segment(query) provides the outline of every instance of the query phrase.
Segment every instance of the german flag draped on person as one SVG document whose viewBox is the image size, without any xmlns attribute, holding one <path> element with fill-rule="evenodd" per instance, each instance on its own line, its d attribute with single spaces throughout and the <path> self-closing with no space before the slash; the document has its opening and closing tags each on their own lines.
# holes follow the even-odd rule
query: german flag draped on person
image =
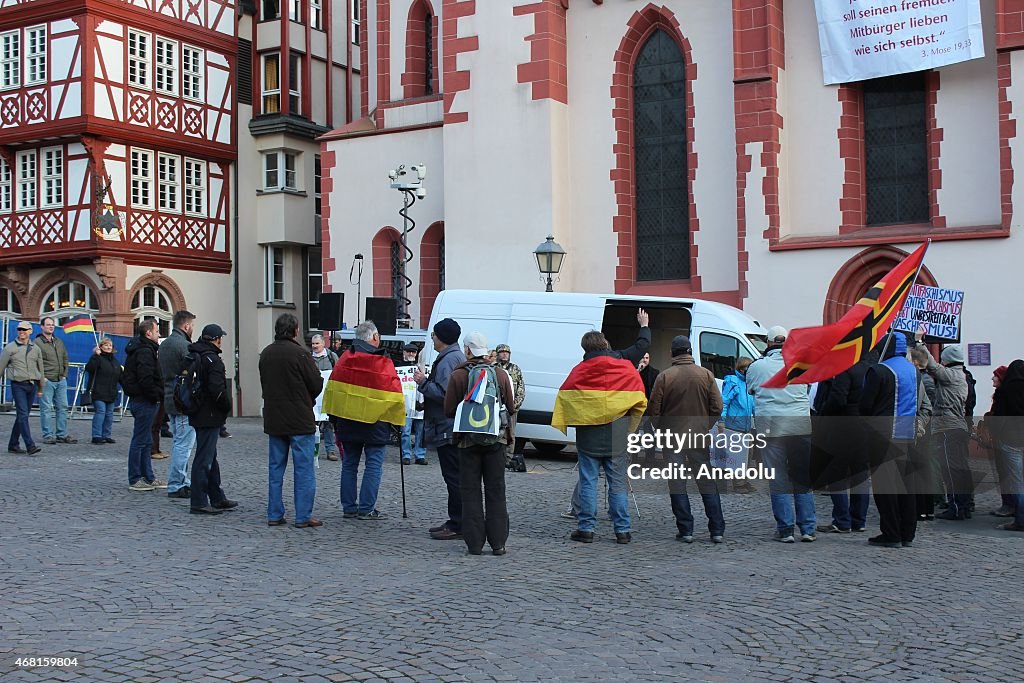
<svg viewBox="0 0 1024 683">
<path fill-rule="evenodd" d="M 926 242 L 882 277 L 838 322 L 825 326 L 792 329 L 782 349 L 784 364 L 782 370 L 761 385 L 766 388 L 782 388 L 790 384 L 808 384 L 829 379 L 848 369 L 858 362 L 880 342 L 901 310 L 923 262 L 928 243 Z"/>
<path fill-rule="evenodd" d="M 629 430 L 635 431 L 646 408 L 647 402 L 643 382 L 636 368 L 629 361 L 609 355 L 598 355 L 586 359 L 574 367 L 559 389 L 552 417 L 552 426 L 564 432 L 571 426 L 592 426 L 605 425 L 628 415 L 630 423 Z"/>
<path fill-rule="evenodd" d="M 401 382 L 391 359 L 382 352 L 360 352 L 350 349 L 342 354 L 328 379 L 323 401 L 324 411 L 330 415 L 357 422 L 370 424 L 384 422 L 398 426 L 404 426 L 406 421 L 405 401 Z"/>
</svg>

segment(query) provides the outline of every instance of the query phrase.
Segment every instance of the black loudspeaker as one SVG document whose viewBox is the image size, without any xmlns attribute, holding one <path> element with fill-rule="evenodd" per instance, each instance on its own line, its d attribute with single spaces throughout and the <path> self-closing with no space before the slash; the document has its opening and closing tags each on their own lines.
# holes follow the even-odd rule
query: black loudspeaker
<svg viewBox="0 0 1024 683">
<path fill-rule="evenodd" d="M 344 293 L 321 293 L 319 300 L 319 329 L 326 331 L 337 331 L 342 329 L 344 302 Z"/>
<path fill-rule="evenodd" d="M 367 297 L 365 304 L 365 312 L 364 319 L 374 322 L 380 335 L 395 335 L 397 331 L 397 299 L 388 297 Z"/>
</svg>

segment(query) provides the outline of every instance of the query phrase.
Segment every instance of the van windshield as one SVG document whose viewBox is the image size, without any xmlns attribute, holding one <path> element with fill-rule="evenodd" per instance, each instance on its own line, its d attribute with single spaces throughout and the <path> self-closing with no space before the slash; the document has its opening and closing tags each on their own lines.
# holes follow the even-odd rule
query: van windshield
<svg viewBox="0 0 1024 683">
<path fill-rule="evenodd" d="M 749 334 L 745 335 L 747 339 L 762 356 L 763 356 L 768 347 L 767 337 L 764 335 L 754 335 Z"/>
</svg>

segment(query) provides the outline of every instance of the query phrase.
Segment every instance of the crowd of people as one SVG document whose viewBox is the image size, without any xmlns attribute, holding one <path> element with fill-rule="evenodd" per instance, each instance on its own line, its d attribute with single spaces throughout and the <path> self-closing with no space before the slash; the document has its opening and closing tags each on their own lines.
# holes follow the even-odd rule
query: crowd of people
<svg viewBox="0 0 1024 683">
<path fill-rule="evenodd" d="M 992 406 L 976 428 L 973 419 L 976 392 L 959 344 L 943 348 L 937 361 L 920 338 L 893 332 L 849 369 L 817 385 L 764 386 L 782 369 L 787 329 L 771 327 L 763 358 L 740 358 L 720 386 L 711 371 L 695 362 L 691 341 L 683 334 L 671 340 L 671 367 L 661 372 L 650 365 L 651 337 L 646 311 L 638 311 L 638 339 L 627 349 L 614 350 L 601 332 L 593 330 L 581 338 L 582 357 L 558 393 L 552 424 L 562 429 L 575 426 L 579 476 L 567 515 L 578 523 L 570 539 L 592 543 L 598 523 L 598 472 L 606 476 L 608 509 L 617 544 L 632 541 L 628 473 L 630 439 L 643 431 L 723 434 L 729 437 L 758 433 L 759 449 L 688 444 L 669 455 L 686 471 L 741 472 L 756 457 L 775 474 L 767 481 L 778 542 L 814 542 L 819 533 L 865 532 L 872 494 L 881 530 L 867 541 L 881 547 L 911 547 L 920 521 L 969 519 L 974 511 L 975 479 L 968 459 L 971 440 L 994 452 L 1002 505 L 990 514 L 1011 519 L 997 528 L 1024 532 L 1024 359 L 995 370 Z M 398 431 L 402 465 L 428 463 L 428 450 L 436 453 L 447 494 L 447 519 L 427 531 L 434 540 L 464 540 L 469 554 L 505 554 L 509 530 L 504 470 L 526 470 L 521 453 L 515 452 L 515 418 L 525 399 L 526 385 L 506 343 L 490 348 L 484 334 L 464 331 L 454 319 L 439 320 L 429 334 L 436 355 L 428 369 L 422 348 L 408 343 L 397 366 L 411 371 L 411 385 L 404 386 L 373 322 L 359 323 L 349 348 L 334 350 L 317 334 L 306 349 L 295 315 L 283 314 L 275 321 L 275 340 L 259 354 L 264 430 L 268 437 L 267 525 L 288 524 L 282 493 L 289 456 L 293 464 L 295 528 L 323 526 L 313 514 L 317 485 L 314 458 L 320 441 L 325 459 L 342 461 L 339 490 L 343 518 L 372 521 L 386 518 L 376 507 L 387 447 Z M 215 515 L 238 506 L 223 490 L 216 448 L 232 404 L 221 354 L 225 330 L 208 323 L 193 342 L 195 315 L 183 310 L 174 314 L 172 334 L 161 343 L 155 321 L 143 321 L 128 345 L 123 368 L 109 339 L 102 339 L 85 368 L 93 411 L 92 444 L 109 444 L 119 386 L 125 393 L 134 422 L 128 453 L 128 488 L 137 492 L 167 489 L 168 497 L 189 499 L 191 513 Z M 11 382 L 16 412 L 8 449 L 12 453 L 39 453 L 27 416 L 34 399 L 39 399 L 44 444 L 76 443 L 68 433 L 67 384 L 68 354 L 48 317 L 34 341 L 31 323 L 18 323 L 17 338 L 2 350 L 0 368 Z M 667 487 L 680 542 L 694 542 L 694 523 L 687 482 L 695 479 L 713 544 L 723 542 L 726 526 L 721 496 L 730 480 L 738 494 L 757 490 L 743 477 L 673 477 Z M 167 482 L 156 478 L 152 464 L 153 434 L 165 412 L 172 443 Z M 832 519 L 819 525 L 815 512 L 815 490 L 831 495 Z M 318 422 L 313 406 L 322 393 L 328 420 Z M 180 395 L 184 376 L 195 400 L 186 406 Z M 662 459 L 661 451 L 644 453 L 639 462 Z"/>
</svg>

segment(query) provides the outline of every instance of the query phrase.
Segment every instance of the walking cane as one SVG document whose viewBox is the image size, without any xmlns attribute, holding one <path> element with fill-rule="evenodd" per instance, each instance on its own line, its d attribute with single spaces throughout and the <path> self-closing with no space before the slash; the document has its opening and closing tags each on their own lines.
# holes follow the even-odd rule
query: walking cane
<svg viewBox="0 0 1024 683">
<path fill-rule="evenodd" d="M 407 519 L 406 494 L 405 479 L 404 475 L 405 467 L 403 463 L 406 454 L 403 451 L 403 446 L 402 433 L 399 431 L 400 470 L 400 474 L 402 497 L 403 515 L 403 519 Z"/>
</svg>

